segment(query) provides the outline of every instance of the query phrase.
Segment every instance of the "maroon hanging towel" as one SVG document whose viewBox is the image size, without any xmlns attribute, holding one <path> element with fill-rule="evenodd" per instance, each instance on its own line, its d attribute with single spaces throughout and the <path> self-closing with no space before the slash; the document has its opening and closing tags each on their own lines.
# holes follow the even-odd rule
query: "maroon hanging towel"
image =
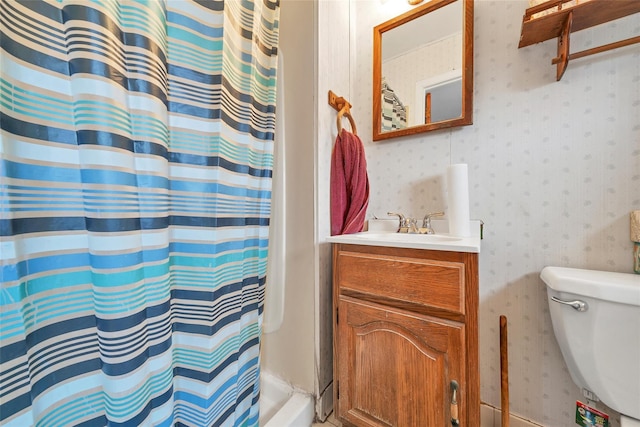
<svg viewBox="0 0 640 427">
<path fill-rule="evenodd" d="M 333 149 L 331 166 L 330 189 L 331 235 L 350 234 L 359 232 L 363 230 L 366 212 L 369 199 L 369 183 L 366 166 L 364 147 L 359 137 L 347 131 L 343 128 L 337 138 Z"/>
</svg>

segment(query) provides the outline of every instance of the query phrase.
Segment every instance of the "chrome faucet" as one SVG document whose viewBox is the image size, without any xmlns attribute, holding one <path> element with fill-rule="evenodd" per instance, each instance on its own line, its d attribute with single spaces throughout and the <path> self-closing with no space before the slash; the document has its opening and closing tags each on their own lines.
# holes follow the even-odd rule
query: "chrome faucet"
<svg viewBox="0 0 640 427">
<path fill-rule="evenodd" d="M 408 230 L 407 233 L 414 234 L 418 234 L 419 232 L 417 225 L 417 220 L 413 218 L 408 218 L 407 221 Z"/>
<path fill-rule="evenodd" d="M 416 219 L 412 218 L 406 218 L 402 213 L 388 212 L 387 214 L 390 216 L 397 216 L 399 219 L 399 224 L 397 232 L 400 233 L 418 234 L 419 232 Z"/>
<path fill-rule="evenodd" d="M 431 218 L 434 217 L 443 216 L 445 212 L 437 212 L 433 213 L 427 213 L 424 217 L 422 227 L 417 231 L 421 234 L 434 234 L 434 231 L 431 226 Z"/>
<path fill-rule="evenodd" d="M 397 216 L 399 220 L 399 223 L 397 231 L 399 233 L 406 233 L 408 230 L 407 222 L 406 218 L 402 213 L 388 212 L 387 215 L 392 216 Z"/>
</svg>

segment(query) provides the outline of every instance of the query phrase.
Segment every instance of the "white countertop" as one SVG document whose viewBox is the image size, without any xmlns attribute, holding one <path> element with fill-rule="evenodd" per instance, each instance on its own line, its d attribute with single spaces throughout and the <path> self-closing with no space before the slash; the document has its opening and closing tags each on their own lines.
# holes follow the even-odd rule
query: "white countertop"
<svg viewBox="0 0 640 427">
<path fill-rule="evenodd" d="M 393 247 L 402 248 L 423 249 L 460 252 L 479 253 L 481 248 L 480 221 L 472 221 L 472 235 L 468 237 L 451 236 L 445 232 L 438 231 L 445 229 L 443 220 L 432 222 L 436 234 L 417 234 L 397 233 L 393 231 L 397 226 L 397 221 L 381 220 L 370 220 L 369 225 L 369 231 L 352 234 L 341 235 L 328 237 L 327 241 L 336 243 Z"/>
</svg>

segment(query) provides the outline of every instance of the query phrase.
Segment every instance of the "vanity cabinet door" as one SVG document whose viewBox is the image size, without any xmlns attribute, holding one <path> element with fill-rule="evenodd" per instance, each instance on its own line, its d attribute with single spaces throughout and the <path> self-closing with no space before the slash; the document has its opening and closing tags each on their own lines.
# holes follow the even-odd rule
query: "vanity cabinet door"
<svg viewBox="0 0 640 427">
<path fill-rule="evenodd" d="M 453 379 L 460 385 L 457 394 L 458 413 L 462 427 L 468 425 L 466 421 L 465 383 L 464 324 L 415 313 L 339 295 L 338 304 L 337 335 L 335 345 L 337 361 L 336 377 L 338 384 L 337 417 L 347 424 L 356 426 L 435 427 L 451 426 L 451 408 L 452 392 L 450 384 Z"/>
</svg>

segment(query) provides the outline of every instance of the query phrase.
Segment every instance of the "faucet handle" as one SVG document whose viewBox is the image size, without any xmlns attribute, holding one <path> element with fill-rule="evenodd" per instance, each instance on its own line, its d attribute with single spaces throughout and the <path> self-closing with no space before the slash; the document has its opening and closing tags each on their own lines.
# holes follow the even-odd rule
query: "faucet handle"
<svg viewBox="0 0 640 427">
<path fill-rule="evenodd" d="M 388 212 L 387 215 L 392 216 L 397 216 L 399 220 L 399 224 L 397 232 L 406 232 L 407 227 L 407 220 L 405 216 L 402 213 Z"/>
<path fill-rule="evenodd" d="M 431 227 L 431 218 L 436 217 L 443 216 L 444 212 L 440 211 L 440 212 L 431 213 L 427 213 L 424 218 L 422 228 L 420 229 L 420 233 L 423 234 L 434 234 L 434 230 Z"/>
</svg>

